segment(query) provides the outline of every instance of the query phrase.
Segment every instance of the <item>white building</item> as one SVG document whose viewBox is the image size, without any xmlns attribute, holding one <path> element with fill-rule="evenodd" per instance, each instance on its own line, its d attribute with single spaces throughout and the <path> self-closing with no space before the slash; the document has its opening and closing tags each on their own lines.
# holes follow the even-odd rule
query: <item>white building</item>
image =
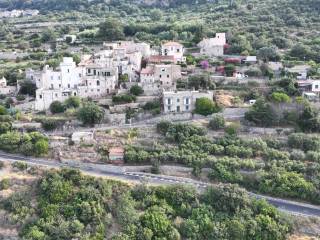
<svg viewBox="0 0 320 240">
<path fill-rule="evenodd" d="M 40 71 L 35 71 L 31 69 L 26 70 L 26 78 L 36 83 L 37 88 L 36 95 L 35 110 L 44 110 L 48 109 L 51 103 L 56 100 L 63 101 L 70 96 L 89 97 L 97 98 L 113 92 L 117 86 L 119 75 L 127 74 L 130 81 L 138 81 L 141 68 L 142 56 L 148 57 L 150 53 L 150 46 L 145 43 L 123 42 L 122 42 L 108 43 L 103 44 L 104 49 L 92 55 L 86 55 L 82 56 L 80 64 L 76 65 L 72 58 L 64 58 L 57 70 L 52 69 L 46 66 Z"/>
<path fill-rule="evenodd" d="M 182 55 L 184 55 L 184 49 L 183 45 L 177 42 L 168 42 L 163 44 L 162 43 L 161 50 L 161 54 L 164 56 L 173 56 L 175 60 L 176 63 L 186 62 L 186 58 Z"/>
<path fill-rule="evenodd" d="M 90 97 L 99 97 L 108 94 L 115 88 L 117 81 L 117 71 L 112 72 L 106 68 L 98 68 L 94 71 L 89 67 L 88 69 L 82 65 L 76 66 L 76 65 L 72 58 L 63 58 L 58 70 L 54 70 L 46 66 L 40 72 L 29 70 L 27 71 L 26 78 L 32 80 L 36 83 L 37 88 L 36 92 L 35 109 L 36 110 L 40 111 L 48 109 L 53 101 L 63 101 L 71 96 Z"/>
<path fill-rule="evenodd" d="M 9 86 L 7 85 L 7 81 L 5 77 L 4 77 L 0 79 L 0 94 L 5 95 L 11 94 L 15 93 L 17 89 L 16 86 Z"/>
<path fill-rule="evenodd" d="M 177 113 L 182 112 L 192 112 L 195 108 L 196 99 L 205 97 L 206 98 L 213 99 L 213 92 L 211 91 L 164 91 L 163 94 L 163 107 L 164 113 L 169 113 L 173 112 Z"/>
<path fill-rule="evenodd" d="M 211 57 L 223 56 L 224 54 L 224 47 L 226 43 L 226 34 L 224 33 L 216 33 L 216 36 L 213 38 L 204 38 L 200 43 L 199 41 L 198 46 L 200 48 L 200 52 L 203 56 L 204 55 Z"/>
<path fill-rule="evenodd" d="M 156 94 L 160 92 L 159 91 L 163 89 L 168 90 L 175 90 L 176 88 L 176 84 L 177 80 L 181 78 L 181 66 L 179 65 L 173 65 L 175 64 L 167 65 L 162 64 L 160 65 L 149 65 L 145 68 L 141 70 L 140 75 L 140 80 L 139 85 L 143 88 L 146 93 Z"/>
</svg>

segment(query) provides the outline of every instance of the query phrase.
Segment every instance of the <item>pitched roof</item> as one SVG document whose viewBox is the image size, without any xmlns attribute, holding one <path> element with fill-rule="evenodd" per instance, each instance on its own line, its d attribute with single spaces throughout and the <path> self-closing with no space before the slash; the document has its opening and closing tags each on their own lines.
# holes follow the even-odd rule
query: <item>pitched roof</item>
<svg viewBox="0 0 320 240">
<path fill-rule="evenodd" d="M 147 67 L 142 69 L 140 73 L 143 74 L 153 74 L 154 73 L 154 69 L 153 66 L 147 66 Z"/>
<path fill-rule="evenodd" d="M 149 62 L 157 63 L 162 62 L 173 62 L 175 61 L 174 56 L 167 56 L 157 55 L 153 55 L 149 57 Z"/>
<path fill-rule="evenodd" d="M 124 154 L 124 148 L 122 147 L 111 147 L 109 150 L 109 155 L 115 155 Z"/>
<path fill-rule="evenodd" d="M 172 41 L 168 41 L 170 42 L 167 42 L 161 45 L 166 46 L 179 46 L 177 47 L 183 46 L 183 45 L 177 42 Z"/>
</svg>

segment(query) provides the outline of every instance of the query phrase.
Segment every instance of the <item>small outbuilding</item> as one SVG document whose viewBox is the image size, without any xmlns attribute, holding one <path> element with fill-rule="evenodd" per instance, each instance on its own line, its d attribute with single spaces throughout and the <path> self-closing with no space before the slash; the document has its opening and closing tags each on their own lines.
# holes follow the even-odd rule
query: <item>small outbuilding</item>
<svg viewBox="0 0 320 240">
<path fill-rule="evenodd" d="M 109 148 L 109 162 L 115 164 L 123 164 L 124 162 L 124 148 L 120 146 L 117 146 Z"/>
</svg>

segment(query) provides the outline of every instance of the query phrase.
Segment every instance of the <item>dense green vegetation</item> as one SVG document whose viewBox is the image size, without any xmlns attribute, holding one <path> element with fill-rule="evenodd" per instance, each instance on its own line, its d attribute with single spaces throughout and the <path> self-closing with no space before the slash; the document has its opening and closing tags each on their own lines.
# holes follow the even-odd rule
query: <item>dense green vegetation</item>
<svg viewBox="0 0 320 240">
<path fill-rule="evenodd" d="M 132 146 L 128 146 L 125 156 L 126 163 L 148 163 L 156 161 L 160 163 L 178 163 L 193 167 L 193 175 L 200 176 L 203 168 L 208 167 L 212 169 L 208 176 L 214 181 L 230 183 L 237 183 L 247 188 L 252 190 L 277 196 L 307 200 L 315 203 L 319 203 L 320 189 L 320 177 L 319 173 L 320 165 L 320 155 L 319 151 L 320 141 L 318 136 L 296 133 L 289 135 L 286 142 L 273 139 L 258 139 L 247 140 L 239 138 L 236 131 L 228 131 L 224 137 L 220 138 L 211 139 L 206 136 L 204 129 L 196 126 L 185 124 L 174 124 L 167 122 L 160 122 L 157 127 L 158 132 L 165 137 L 165 141 L 169 143 L 163 146 L 158 144 L 152 147 Z"/>
<path fill-rule="evenodd" d="M 106 180 L 85 176 L 74 170 L 63 170 L 47 172 L 34 187 L 28 187 L 25 192 L 17 192 L 1 202 L 0 208 L 4 209 L 10 213 L 10 218 L 20 226 L 20 236 L 24 239 L 32 240 L 89 239 L 103 240 L 107 237 L 116 240 L 166 239 L 170 240 L 189 239 L 199 240 L 204 239 L 259 239 L 263 240 L 284 239 L 291 230 L 291 223 L 273 207 L 263 201 L 251 199 L 244 190 L 232 185 L 227 185 L 208 189 L 203 193 L 198 193 L 191 187 L 176 186 L 160 187 L 151 187 L 140 185 L 131 187 L 123 183 L 110 180 Z"/>
</svg>

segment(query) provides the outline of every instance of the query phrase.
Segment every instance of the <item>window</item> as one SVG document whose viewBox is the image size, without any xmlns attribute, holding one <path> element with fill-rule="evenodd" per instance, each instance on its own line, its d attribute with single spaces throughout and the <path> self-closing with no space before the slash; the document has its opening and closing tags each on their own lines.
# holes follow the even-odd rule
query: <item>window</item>
<svg viewBox="0 0 320 240">
<path fill-rule="evenodd" d="M 94 69 L 93 74 L 96 75 L 96 70 L 95 71 Z"/>
<path fill-rule="evenodd" d="M 70 84 L 68 84 L 68 88 L 70 88 Z"/>
<path fill-rule="evenodd" d="M 178 48 L 176 50 L 178 54 L 180 51 L 180 49 Z"/>
<path fill-rule="evenodd" d="M 31 80 L 33 80 L 33 76 L 31 76 Z"/>
<path fill-rule="evenodd" d="M 59 84 L 59 89 L 61 86 L 61 84 Z"/>
<path fill-rule="evenodd" d="M 190 110 L 189 109 L 189 106 L 185 106 L 186 111 Z"/>
<path fill-rule="evenodd" d="M 185 104 L 188 105 L 190 104 L 190 99 L 188 98 L 185 99 Z"/>
<path fill-rule="evenodd" d="M 82 76 L 80 72 L 79 75 L 80 78 Z"/>
<path fill-rule="evenodd" d="M 165 68 L 162 68 L 161 71 L 164 72 L 165 72 Z"/>
<path fill-rule="evenodd" d="M 97 86 L 100 86 L 100 82 L 101 81 L 97 80 Z"/>
<path fill-rule="evenodd" d="M 54 85 L 52 83 L 51 86 L 52 90 L 54 87 Z"/>
<path fill-rule="evenodd" d="M 100 92 L 100 89 L 97 89 L 97 92 Z"/>
<path fill-rule="evenodd" d="M 159 75 L 159 79 L 160 78 L 163 76 Z"/>
<path fill-rule="evenodd" d="M 58 96 L 57 92 L 55 95 L 56 99 Z"/>
<path fill-rule="evenodd" d="M 91 69 L 88 69 L 88 73 L 90 74 L 91 73 Z"/>
<path fill-rule="evenodd" d="M 77 96 L 77 94 L 78 93 L 74 92 L 74 96 Z"/>
<path fill-rule="evenodd" d="M 39 98 L 42 99 L 42 95 L 39 95 Z"/>
<path fill-rule="evenodd" d="M 109 72 L 106 73 L 107 76 L 111 76 L 111 73 Z"/>
<path fill-rule="evenodd" d="M 70 73 L 70 71 L 71 70 L 67 69 L 68 73 Z"/>
<path fill-rule="evenodd" d="M 51 76 L 51 80 L 53 80 L 53 76 Z"/>
<path fill-rule="evenodd" d="M 171 105 L 171 98 L 167 98 L 167 104 L 170 105 Z"/>
<path fill-rule="evenodd" d="M 171 106 L 169 106 L 167 107 L 168 111 L 171 111 Z"/>
<path fill-rule="evenodd" d="M 171 75 L 167 75 L 167 78 L 171 77 L 169 76 Z"/>
<path fill-rule="evenodd" d="M 179 97 L 177 100 L 177 103 L 181 102 L 180 101 Z"/>
<path fill-rule="evenodd" d="M 177 108 L 177 112 L 180 112 L 180 106 L 177 106 L 176 110 Z"/>
<path fill-rule="evenodd" d="M 319 85 L 315 85 L 315 89 L 318 89 Z"/>
</svg>

